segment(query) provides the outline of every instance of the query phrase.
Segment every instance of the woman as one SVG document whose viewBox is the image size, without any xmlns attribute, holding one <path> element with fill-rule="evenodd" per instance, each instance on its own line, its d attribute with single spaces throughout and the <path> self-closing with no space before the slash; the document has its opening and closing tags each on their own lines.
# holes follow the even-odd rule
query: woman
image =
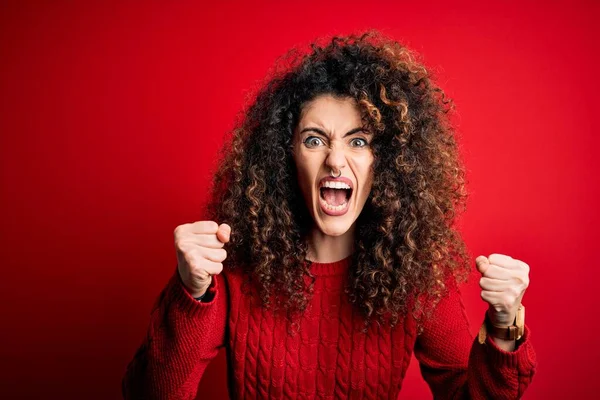
<svg viewBox="0 0 600 400">
<path fill-rule="evenodd" d="M 203 221 L 177 226 L 175 233 L 178 267 L 154 307 L 147 337 L 130 364 L 122 383 L 125 398 L 194 398 L 204 369 L 222 346 L 227 347 L 230 393 L 233 398 L 397 398 L 413 351 L 435 398 L 519 398 L 535 374 L 535 355 L 522 322 L 521 300 L 528 283 L 528 265 L 500 253 L 477 257 L 476 264 L 481 275 L 482 299 L 490 304 L 478 339 L 472 339 L 458 286 L 467 279 L 471 265 L 461 236 L 453 229 L 455 217 L 466 202 L 464 175 L 453 133 L 446 116 L 451 104 L 407 48 L 373 30 L 361 36 L 336 37 L 325 46 L 313 45 L 310 54 L 289 57 L 289 64 L 274 75 L 259 93 L 226 146 L 220 170 L 215 173 L 213 191 Z"/>
</svg>

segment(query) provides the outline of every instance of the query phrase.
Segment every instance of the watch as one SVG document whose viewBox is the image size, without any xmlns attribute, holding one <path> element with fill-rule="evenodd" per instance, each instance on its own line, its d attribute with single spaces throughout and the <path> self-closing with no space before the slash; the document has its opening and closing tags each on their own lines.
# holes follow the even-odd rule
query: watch
<svg viewBox="0 0 600 400">
<path fill-rule="evenodd" d="M 480 344 L 484 344 L 487 334 L 489 334 L 497 338 L 507 340 L 519 340 L 523 336 L 524 330 L 525 307 L 521 304 L 517 310 L 515 320 L 512 325 L 506 326 L 492 324 L 486 312 L 486 314 L 484 322 L 481 327 L 478 336 L 478 340 Z"/>
</svg>

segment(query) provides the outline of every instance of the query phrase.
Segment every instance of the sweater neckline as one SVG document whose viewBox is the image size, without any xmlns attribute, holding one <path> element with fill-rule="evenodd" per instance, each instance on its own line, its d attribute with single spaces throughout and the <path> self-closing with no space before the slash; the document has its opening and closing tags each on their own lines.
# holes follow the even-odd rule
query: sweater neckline
<svg viewBox="0 0 600 400">
<path fill-rule="evenodd" d="M 314 276 L 325 276 L 340 275 L 344 274 L 347 270 L 351 262 L 352 258 L 352 254 L 343 259 L 331 262 L 322 263 L 305 260 L 308 264 L 311 272 Z"/>
</svg>

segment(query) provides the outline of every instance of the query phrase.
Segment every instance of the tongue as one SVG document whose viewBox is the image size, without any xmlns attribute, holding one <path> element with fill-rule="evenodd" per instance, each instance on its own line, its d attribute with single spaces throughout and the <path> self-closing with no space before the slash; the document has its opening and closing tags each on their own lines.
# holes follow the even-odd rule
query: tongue
<svg viewBox="0 0 600 400">
<path fill-rule="evenodd" d="M 346 199 L 346 189 L 340 189 L 324 188 L 323 191 L 323 196 L 326 202 L 331 205 L 336 206 L 340 205 L 344 203 Z"/>
</svg>

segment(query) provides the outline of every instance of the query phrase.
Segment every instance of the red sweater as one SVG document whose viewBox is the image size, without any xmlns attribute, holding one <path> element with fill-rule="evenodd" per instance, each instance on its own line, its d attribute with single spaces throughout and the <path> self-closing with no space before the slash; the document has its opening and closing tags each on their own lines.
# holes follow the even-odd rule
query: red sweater
<svg viewBox="0 0 600 400">
<path fill-rule="evenodd" d="M 422 374 L 437 399 L 515 399 L 521 397 L 534 375 L 536 362 L 528 326 L 515 352 L 502 351 L 489 337 L 483 345 L 471 336 L 469 325 L 459 291 L 455 290 L 441 300 L 432 318 L 427 321 L 422 334 L 417 336 L 414 318 L 407 317 L 393 329 L 372 324 L 366 334 L 361 332 L 363 325 L 358 313 L 347 300 L 343 286 L 350 261 L 349 257 L 333 263 L 312 263 L 311 270 L 316 277 L 314 294 L 309 307 L 300 320 L 298 333 L 289 335 L 284 318 L 274 318 L 271 313 L 251 304 L 249 297 L 242 292 L 243 276 L 238 272 L 226 270 L 220 275 L 214 277 L 208 294 L 213 297 L 207 302 L 196 301 L 185 289 L 176 271 L 156 303 L 146 338 L 127 368 L 122 387 L 125 398 L 164 399 L 194 399 L 205 368 L 223 346 L 227 346 L 230 396 L 236 399 L 272 398 L 277 399 L 397 399 L 413 350 L 419 362 Z"/>
</svg>

